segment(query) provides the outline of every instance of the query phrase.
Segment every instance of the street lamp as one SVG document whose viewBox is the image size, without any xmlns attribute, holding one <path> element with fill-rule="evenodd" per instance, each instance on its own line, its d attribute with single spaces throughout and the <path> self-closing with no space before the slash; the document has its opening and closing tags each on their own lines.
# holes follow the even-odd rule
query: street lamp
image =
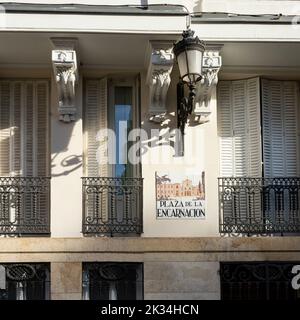
<svg viewBox="0 0 300 320">
<path fill-rule="evenodd" d="M 181 149 L 179 152 L 180 157 L 184 155 L 184 132 L 188 117 L 193 112 L 196 83 L 202 79 L 202 62 L 203 54 L 205 49 L 204 42 L 197 37 L 194 37 L 194 31 L 189 29 L 182 32 L 183 39 L 174 44 L 173 50 L 178 64 L 180 75 L 180 79 L 177 85 L 177 125 L 181 133 L 180 142 Z M 189 91 L 188 97 L 185 97 L 184 91 L 185 85 L 188 87 Z"/>
</svg>

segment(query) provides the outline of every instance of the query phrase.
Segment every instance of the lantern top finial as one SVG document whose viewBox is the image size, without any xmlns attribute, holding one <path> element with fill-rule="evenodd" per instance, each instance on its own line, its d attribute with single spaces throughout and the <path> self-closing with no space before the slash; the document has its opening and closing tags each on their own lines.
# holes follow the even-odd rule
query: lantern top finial
<svg viewBox="0 0 300 320">
<path fill-rule="evenodd" d="M 176 57 L 182 52 L 186 50 L 198 50 L 203 52 L 205 49 L 205 43 L 201 40 L 197 37 L 199 36 L 194 37 L 195 30 L 188 29 L 183 31 L 182 34 L 183 39 L 176 43 L 175 42 L 174 49 L 174 53 Z"/>
</svg>

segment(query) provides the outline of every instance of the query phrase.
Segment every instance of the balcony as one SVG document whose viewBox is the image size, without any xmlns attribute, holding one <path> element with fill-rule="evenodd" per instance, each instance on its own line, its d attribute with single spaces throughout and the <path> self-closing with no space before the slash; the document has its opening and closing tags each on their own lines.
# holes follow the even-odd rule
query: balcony
<svg viewBox="0 0 300 320">
<path fill-rule="evenodd" d="M 82 231 L 84 235 L 123 236 L 132 236 L 142 234 L 142 218 L 143 178 L 114 178 L 92 177 L 82 177 L 83 187 L 83 220 Z"/>
<path fill-rule="evenodd" d="M 50 233 L 49 201 L 50 197 L 50 178 L 42 177 L 0 177 L 0 235 L 49 235 Z"/>
<path fill-rule="evenodd" d="M 225 177 L 219 179 L 219 199 L 220 221 L 220 233 L 227 234 L 273 234 L 296 233 L 300 233 L 300 178 L 295 177 L 283 178 L 237 178 Z"/>
</svg>

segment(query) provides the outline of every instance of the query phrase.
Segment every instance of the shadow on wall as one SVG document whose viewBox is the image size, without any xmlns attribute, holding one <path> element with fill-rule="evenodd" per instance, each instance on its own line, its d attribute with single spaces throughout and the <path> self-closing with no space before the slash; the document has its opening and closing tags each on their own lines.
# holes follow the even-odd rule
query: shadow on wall
<svg viewBox="0 0 300 320">
<path fill-rule="evenodd" d="M 177 128 L 177 85 L 179 77 L 179 71 L 177 66 L 175 65 L 170 76 L 172 80 L 166 97 L 166 114 L 163 121 L 160 123 L 155 122 L 150 120 L 150 116 L 147 108 L 143 108 L 141 128 L 146 131 L 147 135 L 149 139 L 144 139 L 140 142 L 141 148 L 141 155 L 145 155 L 149 151 L 154 148 L 157 148 L 163 146 L 169 146 L 173 149 L 174 153 L 174 157 L 177 157 L 178 144 L 176 148 L 176 138 L 175 134 L 169 134 Z M 186 133 L 189 127 L 190 128 L 201 126 L 205 126 L 206 123 L 200 124 L 199 117 L 193 114 L 188 117 L 188 121 L 186 125 Z M 188 97 L 189 92 L 185 85 L 185 97 Z"/>
<path fill-rule="evenodd" d="M 146 7 L 144 6 L 148 6 L 148 0 L 141 0 L 141 6 Z"/>
<path fill-rule="evenodd" d="M 65 176 L 73 172 L 82 167 L 82 155 L 70 155 L 66 157 L 59 161 L 58 159 L 60 155 L 68 150 L 69 141 L 70 141 L 76 122 L 66 124 L 59 121 L 54 116 L 54 118 L 57 123 L 53 141 L 56 141 L 55 145 L 52 146 L 51 165 L 51 172 L 52 172 L 51 176 L 54 177 Z"/>
<path fill-rule="evenodd" d="M 141 155 L 145 155 L 150 149 L 156 148 L 164 146 L 170 146 L 174 151 L 174 157 L 179 156 L 177 152 L 179 151 L 178 144 L 176 147 L 176 142 L 177 140 L 175 132 L 172 131 L 177 128 L 177 112 L 168 112 L 165 117 L 165 120 L 161 123 L 156 123 L 150 120 L 150 116 L 143 118 L 146 120 L 142 123 L 142 127 L 146 132 L 149 139 L 140 141 L 140 147 Z M 204 125 L 206 123 L 200 124 L 195 115 L 190 115 L 188 121 L 186 125 L 186 132 L 190 126 L 190 128 Z M 152 133 L 155 132 L 155 134 Z"/>
<path fill-rule="evenodd" d="M 195 6 L 193 8 L 193 12 L 196 13 L 201 13 L 203 9 L 203 4 L 204 0 L 198 0 L 200 1 L 195 1 Z"/>
<path fill-rule="evenodd" d="M 60 163 L 60 168 L 65 168 L 65 170 L 60 173 L 52 173 L 52 177 L 65 176 L 78 169 L 82 167 L 82 155 L 70 155 L 62 160 Z M 52 169 L 56 167 L 58 165 L 53 164 L 54 159 L 58 156 L 58 153 L 52 157 L 52 163 L 51 167 Z"/>
</svg>

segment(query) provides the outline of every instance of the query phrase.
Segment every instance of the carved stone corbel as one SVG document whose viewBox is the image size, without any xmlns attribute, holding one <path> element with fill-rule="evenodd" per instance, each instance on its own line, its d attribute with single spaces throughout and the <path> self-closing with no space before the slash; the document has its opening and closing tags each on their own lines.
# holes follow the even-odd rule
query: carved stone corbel
<svg viewBox="0 0 300 320">
<path fill-rule="evenodd" d="M 51 40 L 55 48 L 52 52 L 52 61 L 56 84 L 57 84 L 58 96 L 58 106 L 59 120 L 66 122 L 70 122 L 75 120 L 76 108 L 76 84 L 78 80 L 78 76 L 77 57 L 75 48 L 77 40 L 73 39 L 56 38 Z"/>
<path fill-rule="evenodd" d="M 170 75 L 173 67 L 174 59 L 174 55 L 172 51 L 173 42 L 154 41 L 150 41 L 150 62 L 148 67 L 147 80 L 146 80 L 149 87 L 149 110 L 150 120 L 155 122 L 160 123 L 164 121 L 167 113 L 166 100 L 167 93 L 171 82 Z"/>
<path fill-rule="evenodd" d="M 206 45 L 206 51 L 204 52 L 202 68 L 203 76 L 202 80 L 198 84 L 196 89 L 195 104 L 193 113 L 197 118 L 200 123 L 204 123 L 209 121 L 209 115 L 211 114 L 210 103 L 211 97 L 213 90 L 216 86 L 218 81 L 218 73 L 220 69 L 222 64 L 222 60 L 219 52 L 222 47 L 221 45 L 215 46 L 210 45 Z"/>
</svg>

